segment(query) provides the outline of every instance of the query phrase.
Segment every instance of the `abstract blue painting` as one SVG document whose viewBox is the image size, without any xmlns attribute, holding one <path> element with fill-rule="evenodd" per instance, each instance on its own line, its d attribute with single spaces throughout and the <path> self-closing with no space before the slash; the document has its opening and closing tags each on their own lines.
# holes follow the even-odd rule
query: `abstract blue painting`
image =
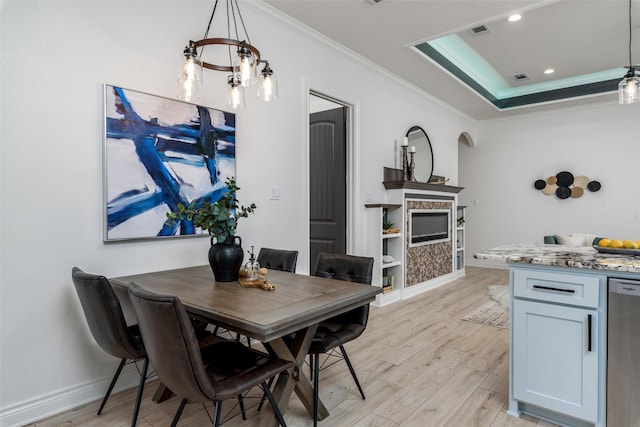
<svg viewBox="0 0 640 427">
<path fill-rule="evenodd" d="M 179 203 L 186 205 L 193 201 L 205 200 L 211 203 L 219 198 L 226 186 L 225 179 L 235 176 L 235 114 L 105 84 L 105 136 L 104 140 L 105 218 L 104 240 L 108 241 L 194 235 L 203 234 L 188 221 L 170 222 L 166 216 L 166 212 L 175 211 Z"/>
</svg>

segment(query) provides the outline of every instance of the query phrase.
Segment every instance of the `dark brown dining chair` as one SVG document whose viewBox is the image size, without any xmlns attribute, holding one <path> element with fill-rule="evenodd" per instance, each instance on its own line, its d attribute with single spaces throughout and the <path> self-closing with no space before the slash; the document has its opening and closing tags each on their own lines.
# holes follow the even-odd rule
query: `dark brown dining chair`
<svg viewBox="0 0 640 427">
<path fill-rule="evenodd" d="M 260 266 L 269 269 L 277 270 L 295 273 L 298 255 L 298 251 L 267 248 L 261 248 L 258 255 L 257 260 Z"/>
<path fill-rule="evenodd" d="M 364 331 L 368 322 L 369 310 L 369 304 L 362 306 L 321 322 L 318 327 L 308 351 L 314 384 L 314 426 L 317 425 L 318 412 L 320 355 L 332 353 L 338 347 L 363 399 L 366 398 L 343 344 L 358 338 Z M 371 285 L 374 259 L 373 258 L 341 254 L 333 254 L 320 252 L 313 275 L 322 277 Z"/>
<path fill-rule="evenodd" d="M 280 424 L 287 426 L 267 384 L 267 380 L 293 367 L 293 362 L 283 360 L 251 349 L 235 341 L 220 339 L 207 347 L 199 348 L 194 329 L 184 307 L 179 299 L 174 296 L 155 294 L 132 282 L 129 288 L 130 298 L 138 319 L 141 332 L 144 338 L 149 358 L 159 379 L 174 393 L 183 399 L 171 424 L 175 427 L 187 402 L 215 402 L 216 410 L 211 424 L 215 427 L 221 424 L 221 402 L 228 399 L 235 398 L 253 387 L 260 386 L 266 395 Z"/>
<path fill-rule="evenodd" d="M 144 361 L 139 383 L 131 426 L 136 425 L 149 363 L 143 342 L 137 325 L 127 326 L 120 303 L 108 279 L 103 276 L 87 273 L 74 266 L 72 270 L 72 279 L 91 333 L 98 344 L 102 349 L 113 356 L 122 359 L 115 373 L 99 408 L 97 414 L 100 415 L 114 387 L 123 368 L 126 364 Z"/>
</svg>

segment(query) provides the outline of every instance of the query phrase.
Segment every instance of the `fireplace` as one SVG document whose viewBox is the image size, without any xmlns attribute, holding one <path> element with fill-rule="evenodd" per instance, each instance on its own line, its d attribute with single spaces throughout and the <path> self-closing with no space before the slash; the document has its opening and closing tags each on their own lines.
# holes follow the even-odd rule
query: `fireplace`
<svg viewBox="0 0 640 427">
<path fill-rule="evenodd" d="M 438 209 L 409 209 L 409 234 L 410 236 L 409 247 L 413 247 L 442 242 L 450 241 L 450 210 Z"/>
</svg>

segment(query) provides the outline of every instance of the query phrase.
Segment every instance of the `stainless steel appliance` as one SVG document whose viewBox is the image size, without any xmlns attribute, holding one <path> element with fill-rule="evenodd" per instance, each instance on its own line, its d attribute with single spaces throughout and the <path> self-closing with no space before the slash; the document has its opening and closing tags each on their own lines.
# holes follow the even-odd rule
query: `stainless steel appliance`
<svg viewBox="0 0 640 427">
<path fill-rule="evenodd" d="M 607 427 L 640 427 L 640 280 L 634 280 L 610 278 L 608 285 L 608 346 L 607 379 Z"/>
</svg>

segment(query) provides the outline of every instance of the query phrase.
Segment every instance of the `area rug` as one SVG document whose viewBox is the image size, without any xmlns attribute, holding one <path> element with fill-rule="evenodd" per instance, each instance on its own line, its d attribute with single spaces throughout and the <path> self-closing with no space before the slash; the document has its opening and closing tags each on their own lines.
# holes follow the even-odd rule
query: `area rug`
<svg viewBox="0 0 640 427">
<path fill-rule="evenodd" d="M 509 327 L 509 291 L 507 285 L 489 285 L 488 290 L 490 301 L 477 308 L 462 318 L 462 320 L 485 325 L 508 329 Z"/>
</svg>

